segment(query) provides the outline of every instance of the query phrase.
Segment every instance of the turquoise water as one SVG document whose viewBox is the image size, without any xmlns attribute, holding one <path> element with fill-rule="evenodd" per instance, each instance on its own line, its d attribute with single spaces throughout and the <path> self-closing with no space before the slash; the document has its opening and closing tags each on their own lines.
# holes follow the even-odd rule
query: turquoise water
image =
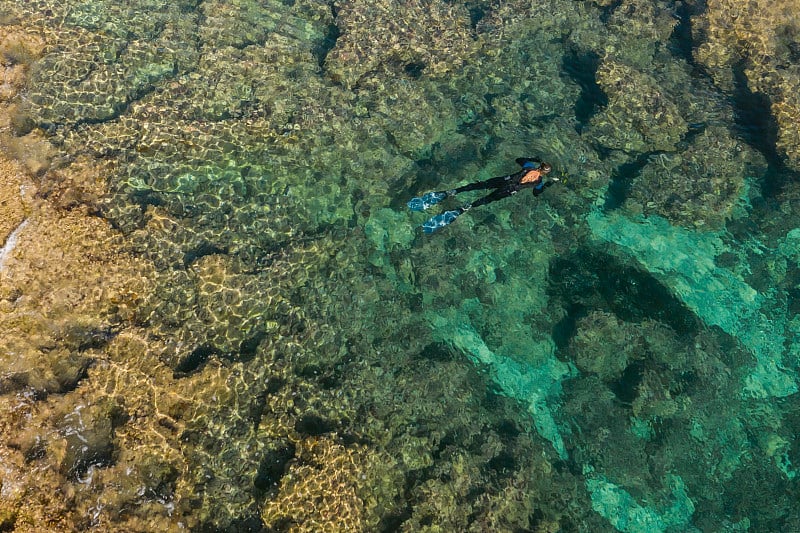
<svg viewBox="0 0 800 533">
<path fill-rule="evenodd" d="M 4 497 L 1 530 L 196 531 L 799 531 L 797 504 L 797 336 L 798 234 L 793 147 L 771 112 L 769 95 L 754 90 L 752 57 L 716 63 L 701 48 L 726 45 L 711 38 L 723 4 L 657 2 L 295 1 L 169 3 L 139 0 L 120 6 L 115 2 L 0 3 L 2 27 L 43 40 L 43 49 L 13 61 L 25 65 L 26 84 L 13 101 L 10 136 L 42 135 L 58 154 L 38 179 L 44 192 L 89 165 L 103 169 L 104 195 L 77 194 L 76 203 L 111 224 L 124 249 L 149 269 L 130 313 L 104 307 L 104 333 L 79 342 L 66 335 L 46 351 L 58 374 L 58 357 L 85 357 L 87 366 L 74 383 L 37 389 L 33 381 L 1 388 L 5 398 L 34 397 L 30 421 L 9 423 L 20 434 L 2 442 L 30 471 L 7 469 L 3 486 L 24 487 L 28 494 L 65 493 L 64 499 L 40 496 L 28 509 L 12 494 Z M 518 171 L 514 158 L 526 156 L 549 161 L 559 182 L 535 198 L 527 191 L 468 212 L 430 236 L 419 228 L 429 216 L 460 204 L 450 198 L 424 215 L 406 209 L 410 197 Z M 796 68 L 796 50 L 787 44 L 781 59 Z"/>
</svg>

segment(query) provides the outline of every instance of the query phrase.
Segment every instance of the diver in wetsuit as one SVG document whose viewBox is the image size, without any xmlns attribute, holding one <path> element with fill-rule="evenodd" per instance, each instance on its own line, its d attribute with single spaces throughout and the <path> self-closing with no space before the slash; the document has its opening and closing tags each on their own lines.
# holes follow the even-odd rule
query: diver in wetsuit
<svg viewBox="0 0 800 533">
<path fill-rule="evenodd" d="M 495 189 L 490 194 L 471 203 L 466 204 L 454 210 L 448 210 L 429 219 L 422 225 L 424 233 L 432 233 L 438 229 L 450 224 L 460 215 L 472 208 L 487 204 L 515 194 L 522 189 L 531 188 L 534 196 L 541 194 L 543 190 L 559 180 L 555 177 L 545 182 L 544 177 L 551 172 L 552 168 L 550 164 L 543 162 L 537 158 L 517 158 L 516 161 L 523 169 L 513 174 L 497 177 L 463 186 L 455 189 L 427 193 L 421 197 L 414 197 L 407 204 L 412 211 L 423 211 L 450 196 L 469 191 L 487 189 Z"/>
</svg>

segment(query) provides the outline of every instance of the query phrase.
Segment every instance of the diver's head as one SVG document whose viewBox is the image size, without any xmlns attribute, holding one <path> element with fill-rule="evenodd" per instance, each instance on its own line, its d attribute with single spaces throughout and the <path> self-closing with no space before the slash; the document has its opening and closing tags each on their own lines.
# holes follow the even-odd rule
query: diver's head
<svg viewBox="0 0 800 533">
<path fill-rule="evenodd" d="M 540 170 L 542 174 L 547 174 L 551 172 L 552 168 L 552 166 L 548 163 L 542 163 L 539 169 Z"/>
</svg>

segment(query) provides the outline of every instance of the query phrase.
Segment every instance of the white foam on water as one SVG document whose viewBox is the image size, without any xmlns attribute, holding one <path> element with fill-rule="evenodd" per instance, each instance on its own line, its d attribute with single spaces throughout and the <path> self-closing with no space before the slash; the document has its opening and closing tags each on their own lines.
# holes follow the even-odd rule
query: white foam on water
<svg viewBox="0 0 800 533">
<path fill-rule="evenodd" d="M 17 243 L 19 235 L 28 223 L 28 219 L 25 219 L 8 237 L 4 245 L 0 250 L 0 273 L 4 270 L 6 261 L 10 256 L 14 249 Z"/>
</svg>

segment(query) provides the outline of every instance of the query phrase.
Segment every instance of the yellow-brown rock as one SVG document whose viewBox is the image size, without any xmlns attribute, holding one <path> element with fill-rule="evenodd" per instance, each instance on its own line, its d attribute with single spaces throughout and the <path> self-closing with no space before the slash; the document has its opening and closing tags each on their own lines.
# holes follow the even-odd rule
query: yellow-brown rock
<svg viewBox="0 0 800 533">
<path fill-rule="evenodd" d="M 267 502 L 263 510 L 262 518 L 268 527 L 289 523 L 292 532 L 341 531 L 367 531 L 376 524 L 371 521 L 364 502 L 359 496 L 358 488 L 366 478 L 365 469 L 366 451 L 358 447 L 346 447 L 323 437 L 309 439 L 298 443 L 298 461 L 290 467 L 279 490 L 277 497 Z"/>
</svg>

